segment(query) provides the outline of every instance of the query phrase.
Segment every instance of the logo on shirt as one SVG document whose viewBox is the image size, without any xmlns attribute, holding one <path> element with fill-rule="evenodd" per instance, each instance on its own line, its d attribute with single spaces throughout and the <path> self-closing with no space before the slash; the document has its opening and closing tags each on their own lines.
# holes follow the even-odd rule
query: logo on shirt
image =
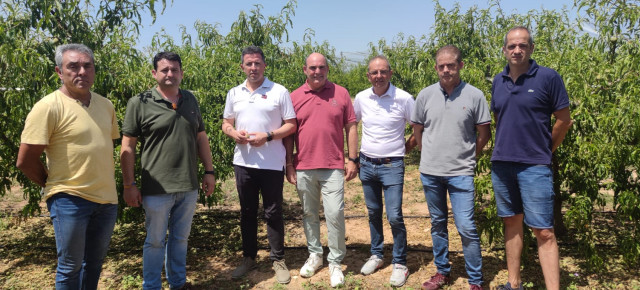
<svg viewBox="0 0 640 290">
<path fill-rule="evenodd" d="M 533 93 L 535 91 L 533 89 L 529 89 L 528 91 L 529 93 Z"/>
<path fill-rule="evenodd" d="M 331 102 L 332 107 L 333 106 L 337 106 L 337 102 L 334 98 Z"/>
<path fill-rule="evenodd" d="M 260 97 L 263 99 L 267 99 L 267 95 L 265 94 L 264 94 Z"/>
</svg>

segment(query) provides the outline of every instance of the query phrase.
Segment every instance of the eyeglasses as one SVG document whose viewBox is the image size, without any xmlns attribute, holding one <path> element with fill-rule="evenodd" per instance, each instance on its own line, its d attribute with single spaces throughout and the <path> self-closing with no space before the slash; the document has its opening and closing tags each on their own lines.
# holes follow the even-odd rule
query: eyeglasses
<svg viewBox="0 0 640 290">
<path fill-rule="evenodd" d="M 382 75 L 388 75 L 390 71 L 388 70 L 378 70 L 376 71 L 372 71 L 368 72 L 368 75 L 370 75 L 374 76 L 379 74 Z"/>
<path fill-rule="evenodd" d="M 530 48 L 529 44 L 523 43 L 519 44 L 513 44 L 506 46 L 506 49 L 512 51 L 510 50 L 514 50 L 517 46 L 520 50 L 526 50 Z"/>
</svg>

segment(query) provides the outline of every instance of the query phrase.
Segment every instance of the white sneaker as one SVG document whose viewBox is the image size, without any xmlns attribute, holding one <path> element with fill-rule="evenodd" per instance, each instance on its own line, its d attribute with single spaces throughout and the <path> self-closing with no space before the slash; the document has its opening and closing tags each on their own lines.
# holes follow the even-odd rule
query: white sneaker
<svg viewBox="0 0 640 290">
<path fill-rule="evenodd" d="M 374 272 L 378 269 L 383 265 L 383 260 L 378 257 L 379 256 L 373 255 L 372 255 L 362 267 L 361 270 L 361 274 L 366 275 L 372 274 Z"/>
<path fill-rule="evenodd" d="M 312 277 L 319 268 L 323 265 L 322 256 L 323 255 L 312 253 L 306 261 L 300 271 L 300 276 L 307 278 Z"/>
<path fill-rule="evenodd" d="M 336 287 L 344 284 L 344 276 L 341 269 L 341 265 L 339 264 L 330 264 L 329 266 L 330 274 L 331 286 L 335 288 Z"/>
<path fill-rule="evenodd" d="M 408 268 L 404 265 L 398 264 L 394 264 L 393 267 L 392 273 L 390 279 L 390 284 L 395 287 L 400 287 L 404 285 L 409 274 Z"/>
</svg>

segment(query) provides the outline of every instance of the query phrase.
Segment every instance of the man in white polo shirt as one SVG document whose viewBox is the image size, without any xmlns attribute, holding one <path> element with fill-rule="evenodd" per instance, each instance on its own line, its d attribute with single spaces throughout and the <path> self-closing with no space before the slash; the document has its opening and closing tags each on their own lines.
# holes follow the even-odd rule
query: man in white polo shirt
<svg viewBox="0 0 640 290">
<path fill-rule="evenodd" d="M 222 131 L 236 142 L 235 152 L 233 161 L 237 187 L 241 208 L 241 226 L 243 253 L 243 261 L 232 273 L 232 278 L 240 278 L 257 266 L 255 260 L 258 248 L 257 241 L 257 217 L 259 200 L 262 195 L 264 213 L 267 226 L 267 236 L 271 250 L 270 254 L 277 281 L 282 284 L 290 282 L 290 276 L 284 260 L 284 226 L 282 210 L 285 157 L 285 149 L 281 139 L 295 132 L 296 126 L 296 117 L 289 93 L 286 88 L 269 80 L 264 75 L 266 64 L 263 52 L 259 47 L 249 46 L 242 51 L 241 66 L 247 77 L 246 81 L 228 92 L 223 117 Z"/>
<path fill-rule="evenodd" d="M 357 94 L 354 103 L 354 108 L 358 122 L 362 121 L 362 137 L 360 153 L 360 162 L 359 177 L 362 181 L 363 191 L 369 216 L 369 222 L 371 238 L 371 256 L 361 269 L 363 275 L 370 275 L 383 265 L 383 228 L 382 224 L 383 204 L 383 191 L 388 220 L 391 227 L 394 242 L 393 247 L 393 268 L 390 280 L 390 285 L 398 287 L 404 285 L 409 272 L 406 266 L 407 246 L 406 230 L 403 219 L 402 210 L 403 185 L 404 181 L 404 155 L 416 144 L 411 145 L 413 138 L 409 138 L 406 143 L 404 136 L 406 125 L 410 122 L 415 100 L 410 94 L 390 84 L 392 73 L 387 57 L 380 55 L 369 60 L 367 75 L 372 87 Z"/>
</svg>

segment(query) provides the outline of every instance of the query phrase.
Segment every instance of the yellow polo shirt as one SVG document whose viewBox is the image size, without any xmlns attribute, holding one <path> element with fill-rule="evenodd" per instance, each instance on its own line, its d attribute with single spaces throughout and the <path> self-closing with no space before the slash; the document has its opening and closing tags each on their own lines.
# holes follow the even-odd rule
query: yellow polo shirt
<svg viewBox="0 0 640 290">
<path fill-rule="evenodd" d="M 21 143 L 37 145 L 46 145 L 45 151 L 47 162 L 48 176 L 44 190 L 46 199 L 57 193 L 62 192 L 80 197 L 93 202 L 104 204 L 109 203 L 114 204 L 118 203 L 114 174 L 114 162 L 113 139 L 119 138 L 119 131 L 114 106 L 109 100 L 93 92 L 89 106 L 85 107 L 79 102 L 63 94 L 59 89 L 43 98 L 35 104 L 25 121 L 25 126 L 21 136 Z"/>
</svg>

